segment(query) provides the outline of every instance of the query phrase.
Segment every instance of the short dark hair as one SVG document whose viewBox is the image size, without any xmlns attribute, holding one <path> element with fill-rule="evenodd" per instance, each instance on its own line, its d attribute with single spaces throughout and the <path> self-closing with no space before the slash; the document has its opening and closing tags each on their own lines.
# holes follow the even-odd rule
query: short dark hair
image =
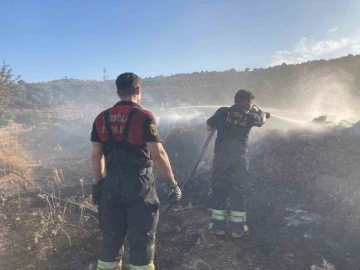
<svg viewBox="0 0 360 270">
<path fill-rule="evenodd" d="M 115 82 L 117 89 L 118 92 L 120 96 L 131 96 L 136 94 L 136 89 L 140 84 L 140 77 L 135 74 L 130 72 L 125 72 L 127 73 L 120 74 L 117 78 Z"/>
<path fill-rule="evenodd" d="M 253 93 L 249 91 L 245 90 L 242 89 L 242 90 L 237 91 L 234 98 L 235 104 L 242 103 L 240 102 L 246 101 L 250 101 L 254 99 L 255 99 L 255 97 Z"/>
</svg>

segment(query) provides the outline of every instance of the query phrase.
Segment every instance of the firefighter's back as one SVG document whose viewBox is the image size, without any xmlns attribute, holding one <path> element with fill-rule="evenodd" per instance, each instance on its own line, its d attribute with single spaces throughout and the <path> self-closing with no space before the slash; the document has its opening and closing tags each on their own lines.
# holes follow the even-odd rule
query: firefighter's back
<svg viewBox="0 0 360 270">
<path fill-rule="evenodd" d="M 219 109 L 217 113 L 217 136 L 215 144 L 215 156 L 222 160 L 229 165 L 233 162 L 232 161 L 236 162 L 240 158 L 247 154 L 248 150 L 248 146 L 249 134 L 252 127 L 249 123 L 249 119 L 251 118 L 251 114 L 238 105 L 235 105 L 231 107 L 224 107 Z"/>
<path fill-rule="evenodd" d="M 94 124 L 100 139 L 104 144 L 105 165 L 108 178 L 113 180 L 105 182 L 103 187 L 104 191 L 109 193 L 113 199 L 113 203 L 120 204 L 132 203 L 143 198 L 138 195 L 151 188 L 153 194 L 144 194 L 152 198 L 145 198 L 153 203 L 157 203 L 156 191 L 154 181 L 150 180 L 152 173 L 152 162 L 149 151 L 146 146 L 146 141 L 161 141 L 157 134 L 155 124 L 153 130 L 144 130 L 145 125 L 151 125 L 154 120 L 153 115 L 148 111 L 144 110 L 138 105 L 134 103 L 126 101 L 121 101 L 114 106 L 103 112 L 97 117 Z M 107 132 L 107 121 L 111 131 Z M 140 175 L 144 176 L 144 179 L 138 179 Z"/>
</svg>

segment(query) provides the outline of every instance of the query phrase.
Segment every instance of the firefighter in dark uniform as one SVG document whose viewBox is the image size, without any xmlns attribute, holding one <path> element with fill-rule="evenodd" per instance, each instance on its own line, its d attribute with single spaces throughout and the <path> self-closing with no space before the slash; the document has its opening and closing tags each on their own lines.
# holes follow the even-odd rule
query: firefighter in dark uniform
<svg viewBox="0 0 360 270">
<path fill-rule="evenodd" d="M 169 183 L 169 190 L 168 199 L 170 203 L 177 203 L 181 197 L 181 193 L 173 174 L 168 157 L 162 145 L 152 113 L 141 108 L 139 104 L 141 99 L 141 89 L 139 77 L 132 73 L 125 73 L 118 76 L 116 80 L 117 93 L 121 100 L 111 108 L 99 114 L 94 122 L 91 137 L 93 146 L 92 167 L 95 178 L 92 197 L 94 205 L 99 205 L 99 223 L 103 238 L 101 251 L 97 265 L 98 270 L 105 270 L 121 269 L 125 237 L 127 237 L 130 253 L 130 269 L 145 270 L 151 270 L 156 269 L 153 262 L 155 247 L 155 237 L 159 216 L 159 200 L 156 193 L 155 180 L 152 172 L 154 163 L 161 178 Z"/>
<path fill-rule="evenodd" d="M 231 224 L 231 230 L 233 238 L 238 238 L 244 235 L 244 227 L 246 220 L 245 202 L 244 198 L 249 177 L 248 166 L 248 144 L 249 132 L 254 125 L 260 127 L 265 123 L 265 119 L 270 115 L 260 111 L 250 110 L 252 100 L 256 97 L 250 92 L 245 90 L 239 90 L 235 96 L 235 105 L 228 107 L 222 107 L 218 109 L 214 115 L 207 120 L 207 130 L 209 131 L 216 126 L 217 130 L 217 137 L 215 143 L 214 156 L 212 172 L 212 211 L 213 229 L 214 233 L 221 236 L 225 234 L 225 226 L 228 213 L 228 199 L 230 203 L 229 216 Z"/>
</svg>

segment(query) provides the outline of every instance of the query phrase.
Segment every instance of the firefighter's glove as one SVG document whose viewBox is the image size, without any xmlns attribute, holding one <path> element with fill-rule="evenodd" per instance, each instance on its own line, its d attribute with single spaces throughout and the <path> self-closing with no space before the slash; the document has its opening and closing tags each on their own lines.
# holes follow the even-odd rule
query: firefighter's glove
<svg viewBox="0 0 360 270">
<path fill-rule="evenodd" d="M 257 114 L 258 112 L 258 110 L 254 108 L 251 108 L 250 110 L 250 114 L 251 113 Z"/>
<path fill-rule="evenodd" d="M 167 198 L 168 203 L 173 204 L 175 204 L 179 202 L 182 196 L 182 193 L 178 185 L 177 185 L 170 187 L 168 193 L 168 200 Z"/>
<path fill-rule="evenodd" d="M 103 179 L 100 180 L 100 181 L 92 186 L 92 202 L 94 205 L 98 205 L 100 204 L 100 200 L 102 189 L 102 185 Z"/>
<path fill-rule="evenodd" d="M 266 117 L 266 114 L 268 114 L 259 109 L 256 113 L 258 115 L 263 119 L 267 118 L 266 119 L 269 117 Z"/>
</svg>

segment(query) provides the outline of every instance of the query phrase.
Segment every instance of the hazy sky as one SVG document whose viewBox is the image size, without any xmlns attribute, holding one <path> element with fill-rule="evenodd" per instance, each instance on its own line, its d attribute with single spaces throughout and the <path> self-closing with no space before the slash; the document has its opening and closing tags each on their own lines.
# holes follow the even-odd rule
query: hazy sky
<svg viewBox="0 0 360 270">
<path fill-rule="evenodd" d="M 0 55 L 13 69 L 16 74 L 21 74 L 26 81 L 39 81 L 57 79 L 68 77 L 83 79 L 101 79 L 103 67 L 107 67 L 109 76 L 114 79 L 120 72 L 133 71 L 143 77 L 181 73 L 205 70 L 222 70 L 266 67 L 284 62 L 293 63 L 324 58 L 333 58 L 351 53 L 360 53 L 360 0 L 227 0 L 108 0 L 102 1 L 82 0 L 0 0 Z"/>
</svg>

